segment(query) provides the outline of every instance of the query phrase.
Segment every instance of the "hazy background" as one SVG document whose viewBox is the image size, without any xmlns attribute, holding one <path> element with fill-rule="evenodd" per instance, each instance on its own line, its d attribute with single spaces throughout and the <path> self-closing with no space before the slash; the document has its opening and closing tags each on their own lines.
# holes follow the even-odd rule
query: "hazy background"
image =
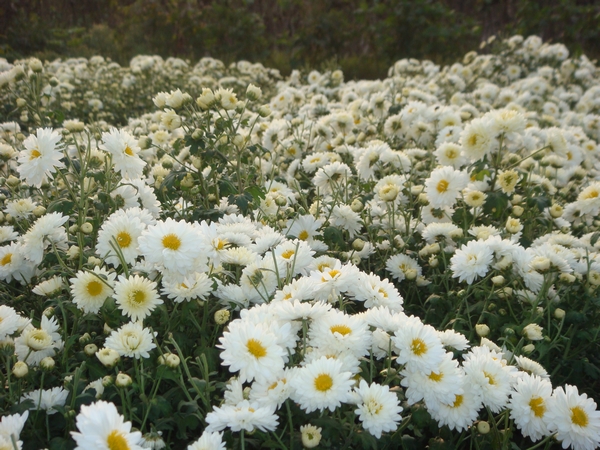
<svg viewBox="0 0 600 450">
<path fill-rule="evenodd" d="M 340 0 L 1 0 L 0 5 L 0 56 L 10 60 L 30 56 L 51 60 L 57 57 L 102 55 L 126 65 L 135 54 L 158 54 L 164 57 L 177 56 L 195 61 L 204 56 L 212 56 L 227 63 L 243 59 L 277 68 L 285 75 L 295 68 L 341 68 L 347 78 L 384 78 L 388 67 L 400 58 L 409 57 L 432 60 L 437 63 L 453 62 L 469 51 L 478 48 L 480 42 L 492 35 L 506 37 L 515 34 L 537 34 L 547 41 L 564 43 L 574 55 L 585 53 L 592 59 L 600 57 L 600 0 L 446 0 L 440 1 L 420 0 L 376 1 Z"/>
</svg>

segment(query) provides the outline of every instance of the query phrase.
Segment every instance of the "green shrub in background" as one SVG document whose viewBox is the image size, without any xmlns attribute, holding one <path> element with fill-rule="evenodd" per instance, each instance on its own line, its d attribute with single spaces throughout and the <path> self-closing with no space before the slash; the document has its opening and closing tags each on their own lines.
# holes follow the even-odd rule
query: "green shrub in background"
<svg viewBox="0 0 600 450">
<path fill-rule="evenodd" d="M 332 63 L 343 69 L 347 78 L 382 78 L 388 66 L 400 58 L 430 59 L 437 63 L 450 63 L 492 35 L 537 34 L 547 41 L 561 42 L 578 53 L 585 53 L 595 59 L 599 54 L 600 6 L 592 0 L 582 1 L 555 0 L 549 1 L 483 0 L 471 1 L 393 0 L 373 1 L 347 0 L 266 0 L 262 1 L 240 0 L 131 0 L 119 2 L 112 0 L 83 1 L 75 4 L 66 0 L 13 0 L 0 6 L 0 55 L 12 60 L 34 55 L 46 60 L 61 56 L 90 56 L 101 53 L 125 65 L 136 54 L 158 54 L 164 57 L 177 56 L 196 60 L 204 56 L 216 56 L 227 63 L 243 59 L 260 62 L 279 69 L 285 74 L 296 68 Z"/>
</svg>

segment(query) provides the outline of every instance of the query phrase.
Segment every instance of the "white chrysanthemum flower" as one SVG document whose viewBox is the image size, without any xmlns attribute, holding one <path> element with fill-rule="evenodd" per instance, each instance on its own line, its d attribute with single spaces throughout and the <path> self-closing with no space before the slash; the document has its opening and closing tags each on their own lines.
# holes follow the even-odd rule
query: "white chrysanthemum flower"
<svg viewBox="0 0 600 450">
<path fill-rule="evenodd" d="M 58 331 L 59 327 L 56 317 L 49 318 L 42 316 L 40 328 L 35 328 L 30 324 L 26 326 L 19 337 L 15 341 L 15 352 L 19 361 L 23 361 L 31 366 L 37 366 L 43 358 L 56 356 L 56 350 L 61 350 L 64 344 Z"/>
<path fill-rule="evenodd" d="M 322 411 L 327 408 L 332 412 L 344 402 L 347 402 L 350 398 L 350 390 L 353 384 L 352 372 L 342 372 L 342 363 L 338 360 L 321 357 L 321 358 L 297 370 L 294 374 L 290 382 L 293 390 L 291 397 L 305 412 L 309 413 L 316 410 Z"/>
<path fill-rule="evenodd" d="M 124 325 L 117 330 L 113 330 L 105 342 L 105 347 L 109 349 L 114 350 L 121 356 L 125 356 L 138 359 L 143 358 L 150 358 L 149 352 L 157 346 L 154 344 L 152 334 L 148 328 L 144 328 L 141 322 L 131 322 Z"/>
<path fill-rule="evenodd" d="M 251 432 L 257 428 L 262 431 L 272 431 L 276 429 L 278 424 L 278 418 L 271 406 L 263 406 L 245 400 L 236 405 L 224 405 L 220 407 L 214 406 L 213 411 L 207 414 L 206 421 L 208 425 L 205 430 L 207 432 L 221 431 L 227 427 L 236 432 L 243 430 Z"/>
<path fill-rule="evenodd" d="M 525 373 L 531 375 L 535 375 L 543 379 L 549 380 L 550 376 L 541 364 L 526 357 L 522 356 L 515 356 L 515 361 L 520 369 Z"/>
<path fill-rule="evenodd" d="M 27 325 L 29 321 L 28 319 L 25 319 L 18 315 L 16 311 L 11 307 L 4 305 L 0 305 L 0 341 L 3 341 L 14 333 L 19 329 Z"/>
<path fill-rule="evenodd" d="M 585 394 L 579 394 L 577 387 L 569 385 L 563 387 L 557 387 L 548 401 L 548 408 L 544 417 L 550 433 L 556 433 L 557 440 L 562 441 L 563 448 L 571 446 L 575 449 L 592 450 L 600 446 L 600 413 L 595 402 Z"/>
<path fill-rule="evenodd" d="M 309 339 L 309 345 L 321 349 L 326 352 L 336 353 L 341 351 L 348 350 L 357 357 L 367 355 L 371 345 L 371 335 L 367 324 L 359 315 L 348 315 L 338 310 L 331 310 L 320 317 L 316 317 L 311 324 L 308 335 Z"/>
<path fill-rule="evenodd" d="M 322 269 L 310 272 L 310 276 L 313 281 L 315 290 L 315 300 L 327 300 L 333 302 L 337 301 L 337 297 L 340 293 L 352 290 L 356 282 L 359 271 L 357 267 L 351 264 L 342 265 L 340 261 L 336 260 L 333 267 L 321 264 L 315 261 L 316 265 Z"/>
<path fill-rule="evenodd" d="M 124 130 L 119 130 L 113 128 L 108 132 L 102 133 L 102 143 L 100 146 L 101 149 L 107 151 L 111 155 L 113 164 L 116 171 L 121 173 L 122 178 L 136 179 L 141 177 L 146 163 L 139 156 L 140 148 L 136 139 Z"/>
<path fill-rule="evenodd" d="M 452 358 L 452 354 L 446 353 L 436 368 L 427 373 L 409 366 L 402 371 L 403 378 L 401 382 L 402 386 L 407 387 L 406 396 L 410 405 L 424 399 L 429 406 L 440 403 L 451 404 L 455 401 L 457 395 L 462 393 L 461 387 L 463 383 L 464 374 L 457 361 Z"/>
<path fill-rule="evenodd" d="M 289 379 L 291 374 L 290 369 L 286 369 L 281 375 L 273 379 L 267 380 L 255 381 L 252 386 L 249 396 L 250 401 L 255 402 L 262 406 L 275 406 L 278 410 L 285 400 L 289 398 L 291 391 L 291 387 L 289 383 Z"/>
<path fill-rule="evenodd" d="M 8 245 L 2 246 L 0 248 L 0 279 L 9 282 L 14 278 L 20 281 L 23 280 L 23 274 L 21 273 L 26 267 L 27 263 L 24 257 L 24 252 L 23 245 L 18 242 L 13 242 Z"/>
<path fill-rule="evenodd" d="M 286 241 L 276 246 L 274 252 L 275 260 L 279 270 L 279 278 L 286 278 L 288 275 L 295 276 L 306 271 L 304 270 L 312 263 L 314 252 L 306 242 L 297 239 L 292 241 Z"/>
<path fill-rule="evenodd" d="M 33 400 L 33 405 L 28 409 L 33 410 L 45 410 L 48 415 L 56 414 L 59 411 L 53 408 L 56 406 L 64 406 L 69 393 L 70 392 L 61 387 L 55 387 L 47 390 L 42 390 L 38 389 L 27 393 L 21 397 L 20 401 L 21 403 L 26 400 Z"/>
<path fill-rule="evenodd" d="M 362 220 L 359 214 L 352 210 L 351 205 L 335 205 L 332 210 L 330 218 L 332 225 L 343 228 L 343 229 L 348 231 L 350 238 L 354 238 L 362 228 Z"/>
<path fill-rule="evenodd" d="M 515 422 L 516 425 L 524 436 L 530 437 L 534 442 L 550 434 L 544 417 L 548 409 L 548 403 L 552 393 L 552 386 L 551 382 L 534 375 L 524 374 L 518 378 L 518 379 L 511 394 L 511 398 L 508 406 L 511 411 L 510 416 Z"/>
<path fill-rule="evenodd" d="M 374 274 L 368 274 L 360 273 L 359 277 L 359 281 L 354 288 L 352 293 L 354 298 L 359 301 L 364 301 L 366 309 L 380 306 L 388 307 L 392 312 L 402 312 L 403 297 L 400 294 L 397 289 L 387 278 L 383 280 L 378 276 Z"/>
<path fill-rule="evenodd" d="M 222 365 L 229 366 L 229 372 L 240 372 L 239 377 L 242 382 L 255 380 L 274 379 L 284 368 L 284 357 L 286 353 L 285 349 L 278 344 L 278 337 L 267 327 L 261 324 L 251 323 L 247 321 L 237 320 L 229 324 L 229 328 L 219 340 L 220 344 L 216 347 L 223 349 L 220 356 L 223 361 Z"/>
<path fill-rule="evenodd" d="M 32 134 L 27 137 L 23 143 L 25 149 L 19 153 L 17 170 L 26 184 L 40 188 L 45 181 L 52 179 L 56 169 L 65 167 L 64 163 L 60 161 L 64 154 L 55 147 L 61 139 L 61 135 L 57 132 L 49 128 L 38 128 L 35 135 Z"/>
<path fill-rule="evenodd" d="M 139 431 L 131 432 L 132 425 L 131 422 L 125 422 L 123 416 L 119 414 L 114 404 L 103 401 L 99 401 L 90 405 L 82 405 L 80 412 L 76 418 L 76 425 L 79 432 L 70 432 L 77 445 L 76 450 L 100 450 L 113 449 L 144 450 L 140 445 L 142 441 L 142 435 Z"/>
<path fill-rule="evenodd" d="M 53 212 L 40 217 L 29 229 L 23 237 L 23 249 L 25 258 L 34 263 L 38 264 L 42 262 L 44 250 L 53 244 L 60 250 L 67 250 L 67 237 L 65 229 L 62 225 L 70 218 L 58 212 Z"/>
<path fill-rule="evenodd" d="M 450 329 L 442 331 L 438 331 L 438 335 L 441 341 L 443 346 L 447 347 L 451 347 L 457 350 L 461 351 L 466 350 L 470 346 L 469 342 L 465 336 L 453 330 Z"/>
<path fill-rule="evenodd" d="M 469 383 L 480 393 L 483 404 L 489 407 L 492 412 L 497 413 L 501 411 L 506 405 L 508 401 L 508 397 L 511 391 L 512 377 L 509 370 L 496 355 L 487 349 L 487 347 L 476 347 L 472 351 L 465 355 L 465 361 L 463 365 L 464 370 Z"/>
<path fill-rule="evenodd" d="M 389 390 L 389 386 L 384 386 L 374 383 L 369 386 L 365 380 L 361 380 L 359 387 L 355 389 L 356 393 L 360 396 L 360 400 L 355 411 L 362 423 L 363 428 L 378 439 L 381 438 L 382 432 L 395 431 L 399 423 L 402 419 L 400 413 L 402 409 L 399 404 L 399 400 L 397 395 Z"/>
<path fill-rule="evenodd" d="M 488 244 L 483 241 L 469 241 L 467 244 L 462 246 L 451 258 L 451 262 L 452 278 L 458 278 L 460 282 L 465 281 L 469 284 L 472 284 L 476 277 L 484 277 L 488 271 L 493 258 L 493 253 Z"/>
<path fill-rule="evenodd" d="M 98 233 L 98 240 L 96 248 L 96 254 L 105 259 L 106 263 L 119 267 L 121 264 L 121 257 L 127 265 L 133 265 L 139 255 L 138 240 L 147 225 L 139 216 L 130 213 L 139 207 L 126 210 L 120 210 L 110 215 L 103 223 Z"/>
<path fill-rule="evenodd" d="M 398 364 L 405 364 L 416 370 L 420 370 L 427 373 L 438 368 L 446 353 L 438 336 L 436 330 L 432 326 L 423 324 L 420 320 L 411 316 L 400 328 L 395 331 L 392 341 L 398 354 L 397 360 Z"/>
<path fill-rule="evenodd" d="M 200 438 L 188 446 L 186 450 L 226 450 L 225 442 L 223 442 L 223 432 L 212 432 L 204 431 Z"/>
<path fill-rule="evenodd" d="M 413 280 L 422 275 L 422 270 L 417 261 L 406 255 L 398 254 L 390 257 L 386 263 L 386 270 L 392 274 L 392 277 L 399 281 L 403 281 L 404 279 Z"/>
<path fill-rule="evenodd" d="M 444 142 L 438 147 L 434 153 L 436 157 L 437 162 L 441 165 L 446 166 L 451 166 L 456 169 L 461 167 L 466 164 L 467 161 L 462 152 L 461 146 L 453 142 Z"/>
<path fill-rule="evenodd" d="M 303 215 L 293 218 L 295 219 L 289 219 L 286 225 L 287 228 L 285 232 L 286 235 L 298 238 L 299 240 L 308 242 L 310 244 L 315 236 L 319 235 L 318 231 L 324 222 L 311 215 Z"/>
<path fill-rule="evenodd" d="M 319 194 L 324 195 L 332 194 L 333 192 L 343 188 L 347 184 L 349 179 L 352 177 L 352 173 L 350 169 L 346 164 L 336 161 L 323 167 L 318 170 L 313 179 L 313 183 Z"/>
<path fill-rule="evenodd" d="M 425 181 L 425 192 L 430 204 L 437 208 L 446 207 L 452 207 L 460 195 L 461 191 L 468 185 L 469 178 L 466 172 L 456 170 L 450 166 L 445 166 L 434 169 L 431 173 L 430 177 Z"/>
<path fill-rule="evenodd" d="M 60 293 L 64 287 L 64 283 L 62 277 L 58 275 L 55 276 L 43 281 L 35 286 L 32 290 L 32 292 L 40 296 L 53 297 Z"/>
<path fill-rule="evenodd" d="M 136 275 L 131 275 L 127 278 L 123 275 L 119 275 L 118 281 L 115 283 L 113 296 L 119 308 L 123 314 L 129 317 L 134 321 L 141 320 L 150 315 L 157 305 L 164 303 L 160 298 L 156 289 L 157 283 Z"/>
<path fill-rule="evenodd" d="M 13 226 L 0 226 L 0 243 L 2 243 L 15 240 L 19 237 L 19 233 L 15 231 Z"/>
<path fill-rule="evenodd" d="M 138 244 L 141 252 L 144 256 L 146 261 L 154 264 L 170 272 L 179 274 L 183 276 L 195 271 L 195 263 L 203 254 L 203 242 L 197 232 L 196 228 L 186 222 L 177 222 L 170 218 L 163 222 L 159 222 L 155 225 L 147 228 L 138 239 Z"/>
<path fill-rule="evenodd" d="M 4 416 L 0 419 L 0 448 L 3 448 L 13 450 L 13 442 L 16 442 L 17 448 L 16 450 L 21 450 L 23 442 L 19 440 L 20 434 L 29 415 L 29 411 L 25 411 L 24 413 Z"/>
<path fill-rule="evenodd" d="M 79 271 L 75 277 L 70 279 L 71 287 L 71 293 L 73 297 L 73 302 L 82 310 L 86 313 L 98 313 L 105 300 L 113 294 L 113 287 L 116 274 L 98 266 L 95 266 L 92 272 Z"/>
<path fill-rule="evenodd" d="M 433 419 L 437 421 L 440 426 L 447 425 L 451 430 L 454 429 L 460 432 L 469 428 L 475 421 L 482 406 L 480 395 L 473 389 L 469 383 L 465 381 L 459 388 L 464 392 L 456 395 L 454 402 L 447 404 L 439 402 L 433 405 L 427 405 L 428 411 Z"/>
<path fill-rule="evenodd" d="M 163 277 L 162 282 L 163 287 L 161 292 L 176 303 L 180 303 L 184 301 L 188 301 L 195 299 L 205 300 L 208 295 L 213 291 L 213 279 L 209 278 L 205 273 L 196 272 L 185 277 L 181 280 L 177 279 L 171 279 L 168 277 Z"/>
<path fill-rule="evenodd" d="M 25 219 L 32 215 L 33 212 L 37 205 L 38 204 L 30 199 L 32 198 L 24 198 L 6 203 L 6 207 L 3 211 L 16 219 Z M 1 243 L 4 240 L 0 240 Z"/>
<path fill-rule="evenodd" d="M 472 161 L 476 161 L 482 159 L 492 151 L 496 143 L 495 137 L 496 133 L 494 129 L 491 127 L 488 119 L 481 118 L 472 120 L 470 123 L 466 125 L 460 136 L 460 141 L 462 145 L 463 154 Z"/>
</svg>

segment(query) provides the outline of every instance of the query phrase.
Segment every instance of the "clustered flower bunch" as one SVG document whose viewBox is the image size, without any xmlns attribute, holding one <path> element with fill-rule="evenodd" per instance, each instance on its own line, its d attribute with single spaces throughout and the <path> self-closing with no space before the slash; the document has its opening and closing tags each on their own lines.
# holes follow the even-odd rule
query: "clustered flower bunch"
<svg viewBox="0 0 600 450">
<path fill-rule="evenodd" d="M 262 66 L 241 62 L 228 67 L 207 57 L 192 69 L 181 60 L 136 56 L 127 70 L 96 57 L 43 64 L 35 59 L 2 64 L 0 99 L 14 106 L 19 120 L 0 123 L 1 192 L 0 235 L 0 353 L 3 360 L 0 435 L 1 448 L 153 449 L 292 448 L 369 448 L 411 446 L 438 448 L 536 446 L 588 449 L 600 447 L 600 413 L 594 400 L 598 387 L 600 249 L 600 78 L 597 67 L 584 56 L 571 59 L 565 46 L 517 36 L 489 45 L 490 54 L 470 53 L 449 68 L 414 60 L 397 61 L 384 81 L 345 82 L 340 71 L 291 75 L 284 81 Z M 136 117 L 126 110 L 126 100 L 149 90 L 153 106 Z M 102 116 L 79 99 L 93 97 L 101 91 Z M 84 93 L 66 108 L 66 91 Z M 126 126 L 115 122 L 129 114 Z"/>
</svg>

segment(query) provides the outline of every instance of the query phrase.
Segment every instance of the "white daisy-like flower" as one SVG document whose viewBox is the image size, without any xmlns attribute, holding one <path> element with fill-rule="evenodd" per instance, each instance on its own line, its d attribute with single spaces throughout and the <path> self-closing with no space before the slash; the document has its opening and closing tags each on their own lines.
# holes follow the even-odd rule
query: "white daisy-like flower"
<svg viewBox="0 0 600 450">
<path fill-rule="evenodd" d="M 447 207 L 452 207 L 460 195 L 461 191 L 466 187 L 469 181 L 469 175 L 465 172 L 456 170 L 450 166 L 437 167 L 432 171 L 430 176 L 425 182 L 425 192 L 430 204 L 436 208 Z"/>
<path fill-rule="evenodd" d="M 386 263 L 386 270 L 392 274 L 392 277 L 399 281 L 403 281 L 405 279 L 412 280 L 422 275 L 422 270 L 417 261 L 406 255 L 398 254 L 390 257 Z"/>
<path fill-rule="evenodd" d="M 148 328 L 144 328 L 141 322 L 131 322 L 124 325 L 117 330 L 113 330 L 105 342 L 105 347 L 109 349 L 114 350 L 121 356 L 125 356 L 138 359 L 143 358 L 150 358 L 149 352 L 157 346 L 154 344 L 152 334 Z"/>
<path fill-rule="evenodd" d="M 460 282 L 466 281 L 468 284 L 472 284 L 476 277 L 484 277 L 488 271 L 493 258 L 493 252 L 485 241 L 470 241 L 457 250 L 450 260 L 453 279 L 458 277 Z"/>
<path fill-rule="evenodd" d="M 466 380 L 460 387 L 464 391 L 460 394 L 456 395 L 454 402 L 448 404 L 440 402 L 427 406 L 428 411 L 433 419 L 437 421 L 440 426 L 447 425 L 451 430 L 454 429 L 460 432 L 469 428 L 475 421 L 482 406 L 480 394 L 476 392 Z"/>
<path fill-rule="evenodd" d="M 4 242 L 16 240 L 19 236 L 19 234 L 15 231 L 13 226 L 0 226 L 0 243 L 4 243 Z"/>
<path fill-rule="evenodd" d="M 38 264 L 42 262 L 44 250 L 53 244 L 60 250 L 66 250 L 67 246 L 67 237 L 65 229 L 62 225 L 70 218 L 58 212 L 54 212 L 46 214 L 38 219 L 29 229 L 23 237 L 24 244 L 23 249 L 25 258 L 34 263 Z"/>
<path fill-rule="evenodd" d="M 557 387 L 548 401 L 548 408 L 544 416 L 547 426 L 551 433 L 556 433 L 557 440 L 562 441 L 562 448 L 572 447 L 577 450 L 592 450 L 600 446 L 600 413 L 595 402 L 585 394 L 579 394 L 577 387 L 570 385 Z"/>
<path fill-rule="evenodd" d="M 146 261 L 154 264 L 170 272 L 179 274 L 183 276 L 194 271 L 195 261 L 203 255 L 203 241 L 197 233 L 196 228 L 184 221 L 177 222 L 170 218 L 163 222 L 159 222 L 155 225 L 147 228 L 138 239 L 138 244 L 141 252 L 144 256 Z"/>
<path fill-rule="evenodd" d="M 120 173 L 123 178 L 136 179 L 141 177 L 146 163 L 139 156 L 140 148 L 136 139 L 125 131 L 113 128 L 108 132 L 102 133 L 102 143 L 100 146 L 101 149 L 107 151 L 111 155 L 113 164 L 116 171 Z"/>
<path fill-rule="evenodd" d="M 71 293 L 73 297 L 73 302 L 82 310 L 86 313 L 98 313 L 105 300 L 113 294 L 114 281 L 116 274 L 98 266 L 96 266 L 91 272 L 79 271 L 75 277 L 70 279 L 71 287 Z"/>
<path fill-rule="evenodd" d="M 32 201 L 31 198 L 24 198 L 13 201 L 7 203 L 4 212 L 11 215 L 14 219 L 25 219 L 32 215 L 33 212 L 37 205 L 36 202 Z"/>
<path fill-rule="evenodd" d="M 519 378 L 514 386 L 508 406 L 511 411 L 510 416 L 525 437 L 530 437 L 534 442 L 550 434 L 544 417 L 548 409 L 548 403 L 552 393 L 552 385 L 550 381 L 541 378 L 535 375 L 523 374 Z"/>
<path fill-rule="evenodd" d="M 126 264 L 131 265 L 135 263 L 136 259 L 139 255 L 138 240 L 147 225 L 138 216 L 130 213 L 136 208 L 125 210 L 120 210 L 110 215 L 103 223 L 98 233 L 98 239 L 96 247 L 96 254 L 105 259 L 106 263 L 119 268 L 122 258 Z"/>
<path fill-rule="evenodd" d="M 161 300 L 156 289 L 157 283 L 147 279 L 138 275 L 131 275 L 127 278 L 123 275 L 119 275 L 118 281 L 115 283 L 113 296 L 119 308 L 123 314 L 129 317 L 134 321 L 141 320 L 150 315 L 157 305 L 163 304 L 163 300 Z"/>
<path fill-rule="evenodd" d="M 282 346 L 278 345 L 278 337 L 267 327 L 261 324 L 250 323 L 249 321 L 236 320 L 230 323 L 228 329 L 219 340 L 220 344 L 216 347 L 223 349 L 220 356 L 224 366 L 229 366 L 229 372 L 239 372 L 239 377 L 242 382 L 255 380 L 274 379 L 284 368 L 284 358 L 286 351 Z"/>
<path fill-rule="evenodd" d="M 42 390 L 38 389 L 27 393 L 21 397 L 20 401 L 21 403 L 26 400 L 32 400 L 34 405 L 29 408 L 31 410 L 45 410 L 48 415 L 56 414 L 59 411 L 53 408 L 56 406 L 64 406 L 69 393 L 70 392 L 61 387 L 55 387 L 47 390 Z"/>
<path fill-rule="evenodd" d="M 376 383 L 369 385 L 365 380 L 361 380 L 359 386 L 355 391 L 359 395 L 360 400 L 355 411 L 362 423 L 363 428 L 378 439 L 381 438 L 382 432 L 395 431 L 402 418 L 400 414 L 403 408 L 399 404 L 398 396 L 394 392 L 390 392 L 389 386 L 383 386 Z"/>
<path fill-rule="evenodd" d="M 461 146 L 453 142 L 443 142 L 436 150 L 434 153 L 439 164 L 445 166 L 451 166 L 457 169 L 465 165 L 467 161 L 465 157 L 462 153 Z"/>
<path fill-rule="evenodd" d="M 279 277 L 283 278 L 288 275 L 295 276 L 301 273 L 304 273 L 306 268 L 310 265 L 313 259 L 314 252 L 306 242 L 297 239 L 292 241 L 286 241 L 275 247 L 274 252 L 275 260 L 279 269 Z"/>
<path fill-rule="evenodd" d="M 207 414 L 206 421 L 208 425 L 205 430 L 207 432 L 214 432 L 223 430 L 227 427 L 236 432 L 243 430 L 251 432 L 257 428 L 262 431 L 272 431 L 276 429 L 278 424 L 278 418 L 271 406 L 261 406 L 257 403 L 252 403 L 247 400 L 245 400 L 236 405 L 224 405 L 221 407 L 214 406 L 213 411 Z"/>
<path fill-rule="evenodd" d="M 310 345 L 328 352 L 335 353 L 346 350 L 358 357 L 368 354 L 371 344 L 371 335 L 367 324 L 359 315 L 349 315 L 337 310 L 331 310 L 322 316 L 314 319 L 311 324 L 308 335 Z"/>
<path fill-rule="evenodd" d="M 214 432 L 204 431 L 200 438 L 189 445 L 188 444 L 187 450 L 226 450 L 225 442 L 223 442 L 223 432 Z"/>
<path fill-rule="evenodd" d="M 188 301 L 195 299 L 205 300 L 208 295 L 213 291 L 213 279 L 209 278 L 205 273 L 196 272 L 188 275 L 181 280 L 177 279 L 172 279 L 167 276 L 163 277 L 162 282 L 163 289 L 160 291 L 165 295 L 176 303 L 180 303 L 184 301 Z"/>
<path fill-rule="evenodd" d="M 340 227 L 343 229 L 348 231 L 350 238 L 354 238 L 360 231 L 363 225 L 362 220 L 359 214 L 352 210 L 351 206 L 342 204 L 343 205 L 335 205 L 332 210 L 330 218 L 332 225 Z"/>
<path fill-rule="evenodd" d="M 293 390 L 291 397 L 305 412 L 309 413 L 316 410 L 322 411 L 327 408 L 332 412 L 344 402 L 350 401 L 350 390 L 354 382 L 351 378 L 352 372 L 342 372 L 342 362 L 324 356 L 312 362 L 304 367 L 297 370 L 290 381 Z"/>
<path fill-rule="evenodd" d="M 131 432 L 132 422 L 124 422 L 124 417 L 118 413 L 117 409 L 114 404 L 103 401 L 99 401 L 90 405 L 82 405 L 80 412 L 76 418 L 76 425 L 79 432 L 70 432 L 77 445 L 76 450 L 101 450 L 112 449 L 143 450 L 140 444 L 142 443 L 142 435 L 140 431 Z"/>
<path fill-rule="evenodd" d="M 3 341 L 14 333 L 19 329 L 27 325 L 29 321 L 28 319 L 25 319 L 18 315 L 14 308 L 4 305 L 0 305 L 0 341 Z"/>
<path fill-rule="evenodd" d="M 252 388 L 249 395 L 249 401 L 256 402 L 262 406 L 270 406 L 275 405 L 278 410 L 286 399 L 288 399 L 291 392 L 291 387 L 288 381 L 291 374 L 290 369 L 286 369 L 281 375 L 273 379 L 268 380 L 256 381 L 252 384 Z"/>
<path fill-rule="evenodd" d="M 56 356 L 56 350 L 61 350 L 64 344 L 58 331 L 59 327 L 56 317 L 49 318 L 42 316 L 40 327 L 36 328 L 30 324 L 26 326 L 19 337 L 15 341 L 15 352 L 19 361 L 23 361 L 31 366 L 37 366 L 43 358 Z"/>
<path fill-rule="evenodd" d="M 402 312 L 403 297 L 400 294 L 397 289 L 387 278 L 383 280 L 378 276 L 374 274 L 368 274 L 360 273 L 359 277 L 359 281 L 354 288 L 352 293 L 355 299 L 359 301 L 364 301 L 365 308 L 369 308 L 383 306 L 394 312 Z"/>
<path fill-rule="evenodd" d="M 345 164 L 337 161 L 323 167 L 318 170 L 313 179 L 313 183 L 319 194 L 324 195 L 331 194 L 335 191 L 344 187 L 352 176 L 351 169 Z"/>
<path fill-rule="evenodd" d="M 25 149 L 19 153 L 17 170 L 26 184 L 40 188 L 45 181 L 52 179 L 56 169 L 65 167 L 64 163 L 60 161 L 64 156 L 62 152 L 57 149 L 57 144 L 61 140 L 61 136 L 58 132 L 48 128 L 38 128 L 35 135 L 32 134 L 27 137 L 23 143 Z"/>
<path fill-rule="evenodd" d="M 496 141 L 495 139 L 496 131 L 490 126 L 489 119 L 480 118 L 472 120 L 470 123 L 466 125 L 460 136 L 460 141 L 462 145 L 463 154 L 472 161 L 476 161 L 482 159 L 493 150 Z"/>
<path fill-rule="evenodd" d="M 3 416 L 0 420 L 0 448 L 13 449 L 13 442 L 16 442 L 17 450 L 21 450 L 23 442 L 19 440 L 20 434 L 29 415 L 29 411 L 25 411 L 24 413 Z"/>
<path fill-rule="evenodd" d="M 438 368 L 446 353 L 438 336 L 436 330 L 432 326 L 423 324 L 420 320 L 411 316 L 405 322 L 402 326 L 395 331 L 392 341 L 398 354 L 397 361 L 400 364 L 406 364 L 415 370 L 420 370 L 427 373 Z"/>
</svg>

